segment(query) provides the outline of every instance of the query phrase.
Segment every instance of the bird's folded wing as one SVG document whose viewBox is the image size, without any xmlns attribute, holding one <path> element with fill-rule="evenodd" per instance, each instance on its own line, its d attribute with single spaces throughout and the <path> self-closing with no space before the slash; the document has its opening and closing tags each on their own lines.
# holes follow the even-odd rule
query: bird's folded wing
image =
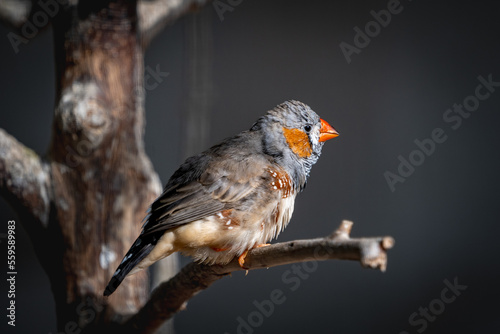
<svg viewBox="0 0 500 334">
<path fill-rule="evenodd" d="M 234 162 L 229 166 L 208 167 L 200 176 L 193 180 L 180 184 L 169 182 L 162 195 L 152 204 L 150 212 L 143 227 L 144 235 L 164 231 L 219 213 L 223 210 L 234 208 L 240 202 L 253 195 L 256 189 L 262 182 L 264 175 L 262 164 L 256 164 L 252 161 L 246 161 Z"/>
</svg>

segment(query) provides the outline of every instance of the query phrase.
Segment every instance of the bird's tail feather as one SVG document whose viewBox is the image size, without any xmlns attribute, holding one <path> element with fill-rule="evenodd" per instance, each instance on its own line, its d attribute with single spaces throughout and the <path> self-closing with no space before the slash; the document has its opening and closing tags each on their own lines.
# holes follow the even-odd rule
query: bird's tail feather
<svg viewBox="0 0 500 334">
<path fill-rule="evenodd" d="M 116 290 L 123 280 L 137 264 L 138 264 L 152 251 L 155 246 L 157 241 L 156 238 L 148 238 L 143 236 L 139 236 L 134 243 L 127 253 L 124 257 L 121 263 L 118 267 L 105 289 L 103 295 L 108 296 L 112 294 Z"/>
</svg>

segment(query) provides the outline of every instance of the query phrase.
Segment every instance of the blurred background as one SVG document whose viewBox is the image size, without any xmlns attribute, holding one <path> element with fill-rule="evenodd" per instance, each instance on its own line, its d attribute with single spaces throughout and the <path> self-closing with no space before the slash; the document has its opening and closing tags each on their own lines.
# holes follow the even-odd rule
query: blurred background
<svg viewBox="0 0 500 334">
<path fill-rule="evenodd" d="M 175 317 L 175 333 L 492 333 L 499 329 L 499 255 L 500 86 L 479 90 L 490 95 L 482 101 L 473 99 L 480 77 L 500 84 L 500 3 L 496 1 L 453 2 L 437 1 L 333 1 L 243 1 L 235 6 L 224 0 L 205 6 L 197 14 L 186 16 L 167 28 L 151 43 L 145 58 L 146 73 L 157 68 L 170 74 L 146 93 L 146 149 L 164 184 L 186 156 L 206 148 L 226 137 L 249 128 L 258 117 L 284 100 L 297 99 L 309 105 L 340 132 L 341 136 L 325 144 L 321 159 L 313 168 L 306 191 L 297 198 L 293 219 L 278 241 L 328 236 L 344 218 L 354 221 L 352 237 L 390 235 L 397 241 L 389 255 L 387 272 L 364 269 L 356 262 L 332 261 L 302 266 L 300 274 L 288 266 L 235 274 L 220 281 L 191 300 L 186 309 Z M 54 102 L 55 85 L 51 29 L 45 30 L 15 53 L 6 36 L 10 30 L 2 25 L 0 29 L 1 99 L 0 126 L 40 155 L 48 148 Z M 9 327 L 4 314 L 0 326 L 2 333 L 56 333 L 55 310 L 48 279 L 38 263 L 29 240 L 18 221 L 17 236 L 16 328 Z M 447 140 L 436 144 L 433 154 L 419 154 L 415 141 L 428 139 L 436 128 L 441 128 Z M 6 255 L 6 221 L 17 218 L 5 201 L 0 200 L 0 247 Z M 401 157 L 418 163 L 410 175 L 390 186 L 384 173 L 397 175 Z M 268 312 L 259 311 L 259 306 L 275 289 L 281 290 L 285 300 Z M 1 265 L 0 308 L 7 308 L 6 262 Z M 464 117 L 446 112 L 456 104 L 463 104 L 465 99 L 472 111 Z M 394 12 L 382 25 L 369 22 L 389 7 Z M 356 37 L 357 26 L 363 33 L 368 22 L 368 38 Z M 195 141 L 185 139 L 190 132 L 199 135 Z M 221 12 L 220 2 L 233 9 Z M 191 259 L 181 257 L 182 266 Z M 446 115 L 455 117 L 453 121 L 443 119 Z"/>
</svg>

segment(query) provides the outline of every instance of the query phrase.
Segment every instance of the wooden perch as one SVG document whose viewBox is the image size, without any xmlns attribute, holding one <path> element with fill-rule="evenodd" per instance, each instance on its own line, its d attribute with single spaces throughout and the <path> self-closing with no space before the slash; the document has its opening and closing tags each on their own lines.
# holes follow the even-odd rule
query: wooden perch
<svg viewBox="0 0 500 334">
<path fill-rule="evenodd" d="M 274 244 L 267 247 L 256 248 L 250 251 L 245 259 L 245 269 L 240 267 L 237 258 L 226 265 L 202 265 L 195 263 L 191 263 L 185 266 L 177 275 L 154 290 L 148 302 L 133 316 L 125 324 L 125 328 L 131 328 L 134 332 L 143 334 L 152 333 L 165 321 L 170 318 L 176 313 L 184 309 L 188 300 L 204 289 L 208 288 L 211 284 L 235 271 L 268 268 L 293 263 L 309 261 L 321 261 L 334 259 L 359 261 L 363 267 L 378 268 L 384 272 L 387 265 L 387 250 L 393 247 L 394 241 L 393 237 L 350 238 L 350 233 L 353 223 L 349 221 L 344 220 L 333 234 L 327 237 L 314 239 L 292 241 Z"/>
</svg>

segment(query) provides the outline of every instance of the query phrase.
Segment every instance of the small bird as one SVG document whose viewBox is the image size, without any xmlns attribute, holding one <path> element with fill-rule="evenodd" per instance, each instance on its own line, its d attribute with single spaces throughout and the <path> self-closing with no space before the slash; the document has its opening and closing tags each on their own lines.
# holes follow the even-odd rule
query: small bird
<svg viewBox="0 0 500 334">
<path fill-rule="evenodd" d="M 339 135 L 335 129 L 322 119 L 308 105 L 291 99 L 277 106 L 258 119 L 250 129 L 227 139 L 205 151 L 187 159 L 171 177 L 165 187 L 163 192 L 153 203 L 148 211 L 142 231 L 125 256 L 104 291 L 104 297 L 112 294 L 127 275 L 133 274 L 178 251 L 190 256 L 199 263 L 212 264 L 226 264 L 237 256 L 240 266 L 244 268 L 244 259 L 249 250 L 264 245 L 277 236 L 288 224 L 292 216 L 296 195 L 304 189 L 312 166 L 319 158 L 324 142 Z"/>
</svg>

